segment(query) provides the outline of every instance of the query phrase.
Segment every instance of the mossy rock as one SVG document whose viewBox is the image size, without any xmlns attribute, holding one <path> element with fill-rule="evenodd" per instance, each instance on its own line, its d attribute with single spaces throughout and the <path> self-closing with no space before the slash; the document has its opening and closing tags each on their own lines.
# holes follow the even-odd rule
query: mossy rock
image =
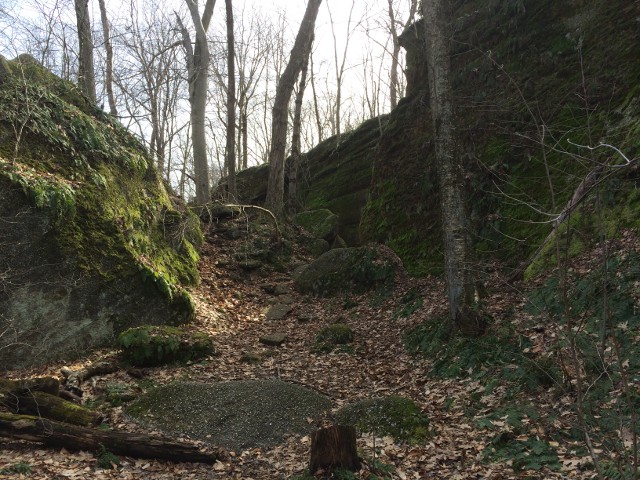
<svg viewBox="0 0 640 480">
<path fill-rule="evenodd" d="M 0 364 L 9 368 L 18 368 L 83 354 L 91 347 L 109 344 L 123 329 L 142 324 L 182 324 L 194 318 L 195 306 L 185 287 L 198 284 L 198 249 L 202 241 L 199 219 L 189 210 L 172 200 L 143 145 L 117 121 L 84 98 L 76 86 L 53 75 L 27 55 L 14 60 L 1 59 L 0 92 L 0 216 L 11 221 L 12 229 L 0 229 L 0 244 L 4 245 L 0 261 L 0 271 L 11 272 L 7 282 L 18 286 L 0 298 L 0 330 L 16 333 L 0 339 Z M 17 126 L 24 127 L 20 140 L 15 135 Z"/>
<path fill-rule="evenodd" d="M 379 246 L 368 246 L 355 248 L 338 248 L 327 251 L 306 267 L 295 277 L 294 286 L 298 291 L 319 296 L 330 296 L 340 292 L 346 293 L 351 291 L 362 292 L 376 288 L 389 289 L 393 288 L 395 275 L 403 268 L 392 252 Z"/>
<path fill-rule="evenodd" d="M 212 339 L 207 335 L 200 333 L 193 333 L 177 327 L 159 326 L 142 326 L 123 331 L 118 338 L 118 344 L 122 348 L 124 359 L 133 366 L 143 367 L 163 365 L 172 363 L 199 360 L 216 353 Z"/>
<path fill-rule="evenodd" d="M 319 209 L 302 212 L 293 217 L 293 222 L 300 226 L 312 235 L 315 239 L 322 239 L 331 244 L 338 234 L 338 216 L 326 209 Z"/>
<path fill-rule="evenodd" d="M 353 342 L 355 336 L 351 327 L 343 323 L 335 323 L 323 327 L 316 335 L 313 351 L 327 353 L 337 350 L 344 349 L 345 346 Z"/>
<path fill-rule="evenodd" d="M 137 419 L 148 422 L 166 432 L 186 434 L 194 438 L 232 449 L 267 448 L 281 443 L 286 434 L 308 434 L 314 429 L 315 421 L 320 420 L 331 407 L 329 399 L 309 389 L 277 380 L 247 380 L 218 383 L 204 383 L 177 382 L 151 390 L 128 408 L 127 414 Z M 309 422 L 309 418 L 316 420 Z"/>
<path fill-rule="evenodd" d="M 391 436 L 400 441 L 412 444 L 422 443 L 429 436 L 429 420 L 412 400 L 398 396 L 389 396 L 365 400 L 343 407 L 336 412 L 336 423 L 343 425 L 354 425 L 360 433 L 372 433 L 379 436 Z"/>
</svg>

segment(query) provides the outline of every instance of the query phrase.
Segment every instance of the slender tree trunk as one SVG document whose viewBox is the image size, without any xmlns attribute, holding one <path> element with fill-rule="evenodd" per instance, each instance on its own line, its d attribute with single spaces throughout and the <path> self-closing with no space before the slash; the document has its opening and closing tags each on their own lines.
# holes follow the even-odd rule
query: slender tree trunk
<svg viewBox="0 0 640 480">
<path fill-rule="evenodd" d="M 198 5 L 195 0 L 185 0 L 190 12 L 196 33 L 193 45 L 188 31 L 182 23 L 181 19 L 177 17 L 180 27 L 187 58 L 191 126 L 196 196 L 195 200 L 197 205 L 202 205 L 208 203 L 210 192 L 210 185 L 206 143 L 206 126 L 205 121 L 208 84 L 208 70 L 210 59 L 210 55 L 206 32 L 208 28 L 214 6 L 216 0 L 207 0 L 202 18 L 199 13 Z"/>
<path fill-rule="evenodd" d="M 98 0 L 100 10 L 106 57 L 106 70 L 105 87 L 107 94 L 110 111 L 111 115 L 116 116 L 118 115 L 116 103 L 113 86 L 113 51 L 110 34 L 110 29 L 106 9 L 105 0 Z"/>
<path fill-rule="evenodd" d="M 461 158 L 458 152 L 454 126 L 454 108 L 450 77 L 450 66 L 448 22 L 448 16 L 445 10 L 446 0 L 423 0 L 423 9 L 426 31 L 428 72 L 432 119 L 434 128 L 436 161 L 441 195 L 441 210 L 447 284 L 451 320 L 461 333 L 468 335 L 482 334 L 483 328 L 479 316 L 473 311 L 475 292 L 473 279 L 471 274 L 470 247 L 464 198 L 464 173 Z"/>
<path fill-rule="evenodd" d="M 291 156 L 289 176 L 288 205 L 288 209 L 289 213 L 295 213 L 298 205 L 298 173 L 301 156 L 301 131 L 302 105 L 305 92 L 309 57 L 308 56 L 302 67 L 298 90 L 296 94 L 294 116 L 292 128 L 292 135 Z"/>
<path fill-rule="evenodd" d="M 390 106 L 392 110 L 397 106 L 398 80 L 398 58 L 400 51 L 400 46 L 397 31 L 395 15 L 393 4 L 393 0 L 388 0 L 388 9 L 390 25 L 390 29 L 392 36 L 393 47 L 392 54 L 390 72 Z"/>
<path fill-rule="evenodd" d="M 313 97 L 314 111 L 318 134 L 318 143 L 323 142 L 323 130 L 316 89 L 315 84 L 315 78 L 313 66 L 313 53 L 311 53 L 309 59 L 311 70 L 310 82 L 311 84 Z"/>
<path fill-rule="evenodd" d="M 228 75 L 227 102 L 227 121 L 226 144 L 226 162 L 228 193 L 230 198 L 235 200 L 237 198 L 236 177 L 235 126 L 236 121 L 235 108 L 236 101 L 235 66 L 235 58 L 233 9 L 232 0 L 225 0 L 226 12 L 227 45 Z"/>
<path fill-rule="evenodd" d="M 315 26 L 315 22 L 322 0 L 308 0 L 306 10 L 291 53 L 290 59 L 278 82 L 272 113 L 272 125 L 271 146 L 269 154 L 269 173 L 266 206 L 277 216 L 282 216 L 284 212 L 284 174 L 289 103 L 296 79 L 302 68 L 310 52 Z"/>
<path fill-rule="evenodd" d="M 79 50 L 78 81 L 80 89 L 93 103 L 96 103 L 96 96 L 95 77 L 93 61 L 93 44 L 88 5 L 88 0 L 75 0 L 75 6 L 79 45 Z"/>
</svg>

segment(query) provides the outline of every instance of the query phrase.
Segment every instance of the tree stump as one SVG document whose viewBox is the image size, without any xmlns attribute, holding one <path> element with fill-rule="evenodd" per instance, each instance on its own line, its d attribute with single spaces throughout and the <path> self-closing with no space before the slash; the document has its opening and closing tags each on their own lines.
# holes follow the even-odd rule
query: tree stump
<svg viewBox="0 0 640 480">
<path fill-rule="evenodd" d="M 311 437 L 311 451 L 310 466 L 309 470 L 312 475 L 319 470 L 326 470 L 331 471 L 338 468 L 356 471 L 360 469 L 360 459 L 357 453 L 356 444 L 356 431 L 354 426 L 331 426 L 319 430 L 313 433 Z"/>
</svg>

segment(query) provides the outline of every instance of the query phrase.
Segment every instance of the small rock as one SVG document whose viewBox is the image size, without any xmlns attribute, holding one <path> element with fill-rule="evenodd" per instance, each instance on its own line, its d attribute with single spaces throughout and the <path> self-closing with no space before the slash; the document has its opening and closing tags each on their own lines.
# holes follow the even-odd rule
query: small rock
<svg viewBox="0 0 640 480">
<path fill-rule="evenodd" d="M 261 357 L 258 353 L 251 351 L 242 352 L 241 361 L 245 363 L 254 364 L 260 363 L 261 359 Z"/>
<path fill-rule="evenodd" d="M 259 342 L 265 345 L 272 346 L 278 346 L 282 345 L 285 341 L 287 337 L 285 333 L 280 332 L 276 332 L 276 333 L 265 335 L 259 338 Z"/>
<path fill-rule="evenodd" d="M 297 315 L 297 321 L 301 323 L 305 323 L 309 322 L 313 319 L 313 315 L 311 313 L 307 312 L 302 312 Z"/>
<path fill-rule="evenodd" d="M 262 266 L 262 262 L 258 260 L 252 259 L 246 259 L 248 260 L 239 261 L 238 263 L 239 267 L 243 269 L 244 270 L 254 270 L 259 268 Z"/>
<path fill-rule="evenodd" d="M 275 321 L 283 319 L 292 309 L 290 305 L 283 303 L 278 303 L 269 308 L 266 314 L 266 320 L 271 321 Z"/>
<path fill-rule="evenodd" d="M 269 294 L 275 294 L 276 289 L 278 285 L 276 285 L 272 283 L 264 283 L 260 285 L 260 288 Z"/>
<path fill-rule="evenodd" d="M 276 295 L 283 295 L 288 293 L 291 291 L 291 287 L 289 285 L 283 284 L 278 284 L 274 286 L 273 291 L 268 293 L 272 293 Z"/>
<path fill-rule="evenodd" d="M 280 303 L 290 305 L 296 302 L 292 295 L 282 295 L 278 297 L 279 304 Z"/>
</svg>

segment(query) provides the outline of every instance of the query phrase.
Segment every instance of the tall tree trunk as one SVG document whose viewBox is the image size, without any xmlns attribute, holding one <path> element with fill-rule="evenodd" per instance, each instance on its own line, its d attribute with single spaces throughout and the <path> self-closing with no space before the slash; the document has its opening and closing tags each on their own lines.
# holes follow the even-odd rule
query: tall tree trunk
<svg viewBox="0 0 640 480">
<path fill-rule="evenodd" d="M 432 120 L 434 128 L 436 161 L 441 197 L 441 210 L 446 272 L 450 317 L 455 326 L 465 335 L 474 335 L 481 334 L 483 330 L 479 315 L 474 311 L 475 292 L 470 260 L 470 242 L 468 238 L 467 219 L 464 200 L 464 172 L 461 158 L 457 149 L 457 141 L 453 124 L 454 112 L 453 98 L 450 77 L 450 64 L 448 22 L 448 16 L 445 10 L 446 0 L 423 0 L 423 9 L 426 31 L 427 62 Z"/>
<path fill-rule="evenodd" d="M 233 10 L 232 0 L 225 0 L 226 12 L 227 46 L 228 74 L 227 103 L 227 121 L 226 144 L 226 169 L 228 176 L 228 196 L 235 201 L 237 199 L 236 178 L 235 127 L 236 120 L 235 109 L 236 100 L 235 99 L 236 92 L 235 77 L 235 58 Z"/>
<path fill-rule="evenodd" d="M 310 82 L 311 84 L 313 97 L 314 111 L 316 123 L 318 134 L 318 143 L 323 142 L 323 127 L 319 108 L 317 92 L 316 93 L 315 80 L 313 58 L 313 54 L 311 51 L 309 59 L 311 70 Z"/>
<path fill-rule="evenodd" d="M 106 70 L 105 87 L 107 94 L 110 111 L 111 115 L 116 116 L 118 115 L 113 86 L 113 50 L 111 41 L 109 23 L 106 9 L 105 0 L 98 0 L 101 16 L 103 35 L 106 57 Z"/>
<path fill-rule="evenodd" d="M 393 48 L 392 52 L 390 72 L 390 106 L 393 110 L 397 105 L 398 81 L 398 58 L 400 51 L 400 46 L 398 36 L 394 9 L 393 6 L 393 0 L 388 0 L 388 10 L 390 26 L 390 30 L 392 37 Z"/>
<path fill-rule="evenodd" d="M 289 61 L 278 82 L 272 113 L 272 122 L 271 147 L 269 153 L 269 174 L 266 201 L 266 206 L 277 216 L 282 216 L 284 208 L 284 173 L 289 101 L 297 78 L 310 51 L 315 27 L 315 22 L 322 0 L 308 0 L 307 7 L 294 44 Z"/>
<path fill-rule="evenodd" d="M 190 113 L 194 166 L 196 197 L 196 204 L 203 205 L 208 202 L 210 193 L 209 168 L 207 156 L 205 123 L 208 82 L 208 70 L 210 59 L 210 53 L 206 34 L 216 0 L 207 0 L 203 14 L 201 19 L 196 0 L 185 0 L 190 12 L 196 33 L 193 45 L 188 31 L 178 16 L 184 47 L 186 51 L 189 89 Z"/>
<path fill-rule="evenodd" d="M 76 14 L 79 45 L 79 50 L 78 81 L 80 89 L 93 103 L 96 103 L 96 96 L 95 77 L 93 61 L 93 44 L 88 5 L 88 0 L 75 0 L 75 8 Z"/>
<path fill-rule="evenodd" d="M 288 200 L 288 212 L 295 213 L 298 206 L 298 173 L 301 156 L 301 130 L 302 106 L 306 85 L 309 56 L 308 56 L 302 67 L 298 89 L 296 94 L 294 116 L 292 128 L 291 162 L 290 161 Z"/>
</svg>

